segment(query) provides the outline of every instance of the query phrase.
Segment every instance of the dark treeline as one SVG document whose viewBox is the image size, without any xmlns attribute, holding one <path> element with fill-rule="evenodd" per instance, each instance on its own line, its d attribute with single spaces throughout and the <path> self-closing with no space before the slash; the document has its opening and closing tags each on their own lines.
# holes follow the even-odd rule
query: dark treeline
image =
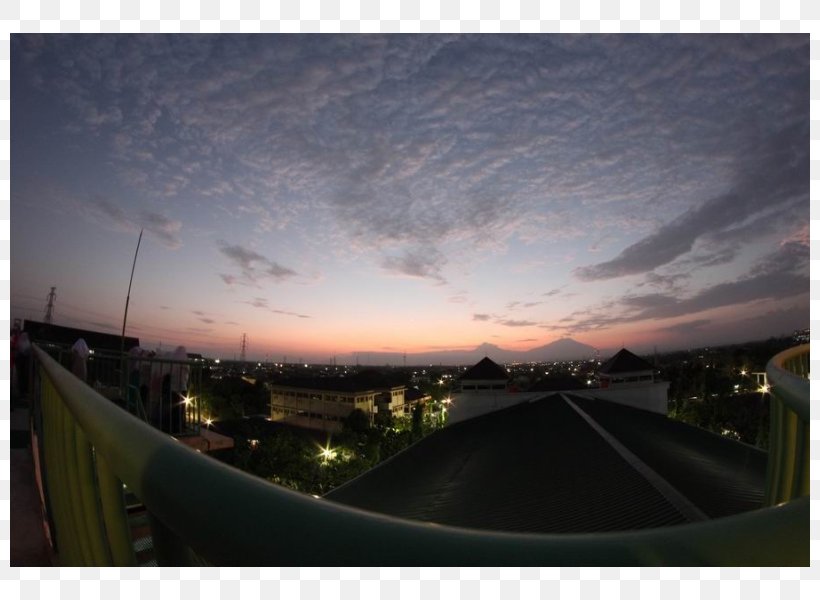
<svg viewBox="0 0 820 600">
<path fill-rule="evenodd" d="M 769 394 L 761 392 L 762 377 L 756 374 L 763 373 L 769 360 L 779 352 L 795 345 L 793 338 L 771 338 L 764 341 L 718 347 L 710 347 L 658 355 L 657 364 L 662 378 L 669 381 L 669 417 L 673 418 L 764 449 L 768 449 L 769 419 Z"/>
</svg>

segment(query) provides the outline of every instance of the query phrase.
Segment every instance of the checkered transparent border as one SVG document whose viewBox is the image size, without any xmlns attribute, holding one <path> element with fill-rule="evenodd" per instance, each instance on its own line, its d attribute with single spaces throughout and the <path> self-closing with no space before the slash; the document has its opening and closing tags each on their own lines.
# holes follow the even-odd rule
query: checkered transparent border
<svg viewBox="0 0 820 600">
<path fill-rule="evenodd" d="M 113 597 L 136 598 L 260 597 L 365 599 L 376 598 L 542 598 L 557 595 L 585 599 L 599 596 L 685 598 L 820 598 L 820 507 L 816 498 L 811 501 L 811 568 L 270 568 L 61 568 L 10 568 L 10 400 L 9 396 L 10 242 L 10 34 L 16 32 L 163 32 L 327 32 L 483 32 L 575 32 L 756 33 L 798 32 L 811 34 L 811 295 L 812 339 L 820 339 L 820 253 L 814 250 L 820 239 L 820 3 L 797 0 L 708 1 L 618 0 L 505 1 L 497 0 L 436 2 L 424 0 L 346 2 L 342 0 L 278 1 L 254 0 L 119 0 L 6 0 L 0 4 L 0 337 L 0 495 L 0 596 L 27 599 L 58 596 L 88 600 Z M 819 474 L 820 434 L 813 414 L 811 436 L 812 475 Z M 811 479 L 816 493 L 818 481 Z"/>
</svg>

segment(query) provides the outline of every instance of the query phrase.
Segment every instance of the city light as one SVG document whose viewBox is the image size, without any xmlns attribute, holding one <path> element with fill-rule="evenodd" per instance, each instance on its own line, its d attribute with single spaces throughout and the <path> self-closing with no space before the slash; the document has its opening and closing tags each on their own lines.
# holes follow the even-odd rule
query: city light
<svg viewBox="0 0 820 600">
<path fill-rule="evenodd" d="M 763 384 L 758 388 L 758 392 L 762 393 L 763 394 L 768 393 L 772 387 L 768 384 Z"/>
<path fill-rule="evenodd" d="M 327 463 L 327 462 L 336 458 L 337 453 L 335 449 L 331 448 L 329 444 L 325 447 L 321 448 L 318 456 L 322 460 L 323 464 Z"/>
</svg>

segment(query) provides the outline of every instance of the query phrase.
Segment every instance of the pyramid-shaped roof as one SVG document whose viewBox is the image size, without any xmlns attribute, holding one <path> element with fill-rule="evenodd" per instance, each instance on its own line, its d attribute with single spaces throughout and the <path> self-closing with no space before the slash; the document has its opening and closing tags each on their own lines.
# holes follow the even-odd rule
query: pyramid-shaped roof
<svg viewBox="0 0 820 600">
<path fill-rule="evenodd" d="M 501 380 L 508 381 L 509 375 L 505 368 L 497 364 L 488 357 L 485 357 L 475 365 L 467 370 L 461 377 L 462 380 Z"/>
<path fill-rule="evenodd" d="M 624 348 L 617 353 L 603 364 L 599 370 L 599 373 L 608 374 L 633 372 L 648 371 L 654 370 L 653 365 Z"/>
</svg>

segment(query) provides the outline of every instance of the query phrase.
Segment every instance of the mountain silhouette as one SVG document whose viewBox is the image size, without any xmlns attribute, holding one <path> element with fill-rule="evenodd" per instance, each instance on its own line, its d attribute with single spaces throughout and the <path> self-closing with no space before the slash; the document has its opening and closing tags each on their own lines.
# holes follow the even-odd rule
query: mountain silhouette
<svg viewBox="0 0 820 600">
<path fill-rule="evenodd" d="M 472 350 L 450 350 L 407 354 L 406 365 L 473 365 L 486 356 L 498 363 L 562 361 L 594 358 L 596 350 L 594 347 L 578 342 L 570 338 L 563 338 L 548 344 L 525 351 L 508 350 L 488 342 L 482 343 Z M 401 353 L 389 352 L 368 352 L 362 351 L 349 356 L 355 357 L 357 354 L 362 364 L 381 365 L 402 365 L 406 357 Z"/>
</svg>

